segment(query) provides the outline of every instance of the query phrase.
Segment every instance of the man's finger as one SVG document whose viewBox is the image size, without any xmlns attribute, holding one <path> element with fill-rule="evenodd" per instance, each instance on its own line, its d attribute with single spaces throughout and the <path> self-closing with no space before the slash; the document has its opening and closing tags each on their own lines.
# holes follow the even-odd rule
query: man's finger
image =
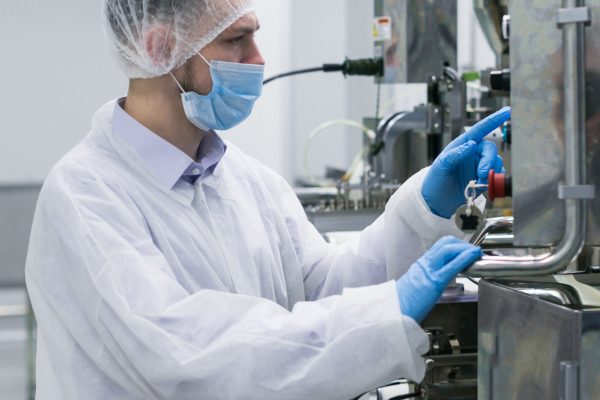
<svg viewBox="0 0 600 400">
<path fill-rule="evenodd" d="M 502 173 L 504 172 L 503 163 L 503 159 L 499 154 L 496 159 L 496 161 L 494 165 L 494 171 L 497 173 Z"/>
<path fill-rule="evenodd" d="M 453 277 L 468 267 L 481 258 L 483 254 L 480 248 L 477 247 L 473 248 L 467 249 L 460 254 L 450 262 L 443 267 L 443 272 L 448 274 Z"/>
<path fill-rule="evenodd" d="M 498 155 L 497 147 L 494 143 L 487 141 L 481 141 L 478 146 L 478 153 L 481 158 L 478 164 L 477 170 L 477 174 L 479 179 L 485 182 L 487 178 L 489 171 L 495 167 Z"/>
<path fill-rule="evenodd" d="M 466 159 L 471 156 L 475 154 L 477 150 L 477 145 L 474 141 L 470 141 L 460 146 L 455 148 L 454 148 L 443 154 L 439 157 L 439 161 L 444 168 L 448 172 L 454 171 L 454 169 Z"/>
<path fill-rule="evenodd" d="M 475 141 L 477 143 L 481 142 L 484 138 L 497 128 L 499 127 L 511 117 L 511 107 L 505 107 L 480 121 L 452 142 L 448 147 L 457 147 L 471 140 Z"/>
</svg>

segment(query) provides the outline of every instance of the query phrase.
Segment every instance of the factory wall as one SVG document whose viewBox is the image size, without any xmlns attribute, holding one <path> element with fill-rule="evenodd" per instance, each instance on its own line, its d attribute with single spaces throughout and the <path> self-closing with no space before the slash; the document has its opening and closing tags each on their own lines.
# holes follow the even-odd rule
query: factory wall
<svg viewBox="0 0 600 400">
<path fill-rule="evenodd" d="M 2 54 L 0 65 L 0 184 L 18 184 L 41 183 L 54 163 L 89 132 L 91 117 L 95 110 L 107 101 L 127 94 L 127 80 L 114 63 L 105 46 L 100 23 L 101 1 L 56 0 L 51 2 L 40 0 L 24 0 L 14 2 L 6 1 L 0 2 L 0 47 Z M 290 137 L 290 92 L 287 83 L 269 89 L 259 104 L 252 120 L 225 136 L 275 169 L 289 176 L 292 172 L 285 168 L 289 150 L 286 136 Z M 288 0 L 257 0 L 256 4 L 263 28 L 258 35 L 267 61 L 267 75 L 291 68 L 290 26 L 292 2 Z"/>
<path fill-rule="evenodd" d="M 42 0 L 25 0 L 17 2 L 0 2 L 0 47 L 3 53 L 0 71 L 0 184 L 40 183 L 54 163 L 88 132 L 92 113 L 105 102 L 126 93 L 127 81 L 114 64 L 105 47 L 100 24 L 100 1 L 56 0 L 50 3 Z M 267 86 L 250 119 L 224 136 L 286 177 L 290 182 L 304 174 L 302 155 L 309 132 L 324 121 L 342 118 L 360 120 L 375 113 L 376 87 L 371 78 L 353 77 L 346 79 L 340 74 L 317 73 L 275 82 Z M 302 0 L 255 0 L 262 27 L 256 37 L 267 61 L 266 76 L 293 69 L 316 66 L 326 62 L 341 62 L 345 57 L 358 58 L 372 56 L 371 27 L 373 0 Z M 362 140 L 357 130 L 332 127 L 315 141 L 308 154 L 311 172 L 321 175 L 326 165 L 346 168 Z M 460 2 L 459 12 L 461 20 L 459 26 L 461 66 L 476 67 L 492 65 L 494 61 L 470 10 L 471 2 Z M 418 85 L 382 87 L 381 114 L 400 109 L 408 109 L 424 100 L 424 89 Z"/>
</svg>

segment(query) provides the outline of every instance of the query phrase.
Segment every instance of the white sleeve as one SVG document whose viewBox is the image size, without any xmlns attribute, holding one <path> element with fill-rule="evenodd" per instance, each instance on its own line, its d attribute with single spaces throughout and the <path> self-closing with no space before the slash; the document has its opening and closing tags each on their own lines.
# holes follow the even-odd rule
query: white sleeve
<svg viewBox="0 0 600 400">
<path fill-rule="evenodd" d="M 103 373 L 128 390 L 134 398 L 185 399 L 209 398 L 286 399 L 349 399 L 369 389 L 402 376 L 419 381 L 425 373 L 421 354 L 427 351 L 429 340 L 414 321 L 401 315 L 393 282 L 368 287 L 343 290 L 343 295 L 324 298 L 318 301 L 297 303 L 290 311 L 266 299 L 210 290 L 189 291 L 176 279 L 162 254 L 154 244 L 142 218 L 127 200 L 94 182 L 83 184 L 73 192 L 65 182 L 56 182 L 43 190 L 37 209 L 27 264 L 28 285 L 35 306 L 43 303 L 51 313 L 38 315 L 40 329 L 44 330 L 49 357 L 58 361 L 63 356 L 58 333 L 65 331 L 78 342 L 77 349 L 86 353 Z"/>
<path fill-rule="evenodd" d="M 293 237 L 304 268 L 305 290 L 309 299 L 315 299 L 339 293 L 345 288 L 376 284 L 401 277 L 414 262 L 432 245 L 441 237 L 448 235 L 463 238 L 467 237 L 455 226 L 453 218 L 445 219 L 434 215 L 427 206 L 421 194 L 421 187 L 427 168 L 412 177 L 399 188 L 389 201 L 384 212 L 376 221 L 366 228 L 354 239 L 342 244 L 328 244 L 309 221 L 294 192 L 283 179 L 277 184 L 288 226 Z"/>
<path fill-rule="evenodd" d="M 469 236 L 459 230 L 454 221 L 454 216 L 447 220 L 432 213 L 421 194 L 422 185 L 429 168 L 425 168 L 413 176 L 394 194 L 386 205 L 385 214 L 385 225 L 383 235 L 386 239 L 385 252 L 385 258 L 387 267 L 388 279 L 397 279 L 404 274 L 413 263 L 430 247 L 443 236 L 453 236 L 464 240 Z M 481 203 L 482 197 L 478 201 L 478 206 L 485 207 L 485 203 Z"/>
</svg>

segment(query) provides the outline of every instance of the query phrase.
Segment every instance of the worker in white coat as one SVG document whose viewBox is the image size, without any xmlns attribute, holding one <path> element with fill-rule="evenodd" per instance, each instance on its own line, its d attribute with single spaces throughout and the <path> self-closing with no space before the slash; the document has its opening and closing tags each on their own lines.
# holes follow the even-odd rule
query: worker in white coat
<svg viewBox="0 0 600 400">
<path fill-rule="evenodd" d="M 464 201 L 462 193 L 469 179 L 484 180 L 489 169 L 503 170 L 494 145 L 481 139 L 510 117 L 504 109 L 455 140 L 430 167 L 410 179 L 391 199 L 384 213 L 354 241 L 341 245 L 327 244 L 309 222 L 292 189 L 282 178 L 220 137 L 215 131 L 224 131 L 246 118 L 260 93 L 264 62 L 253 38 L 259 24 L 249 0 L 106 0 L 104 6 L 107 38 L 123 70 L 131 80 L 127 97 L 110 102 L 98 110 L 92 120 L 92 131 L 52 169 L 43 186 L 37 206 L 26 267 L 27 286 L 38 322 L 37 398 L 41 400 L 226 399 L 349 399 L 401 376 L 418 381 L 424 376 L 423 354 L 428 351 L 428 338 L 418 325 L 455 275 L 481 257 L 481 250 L 449 235 L 462 236 L 449 218 Z"/>
</svg>

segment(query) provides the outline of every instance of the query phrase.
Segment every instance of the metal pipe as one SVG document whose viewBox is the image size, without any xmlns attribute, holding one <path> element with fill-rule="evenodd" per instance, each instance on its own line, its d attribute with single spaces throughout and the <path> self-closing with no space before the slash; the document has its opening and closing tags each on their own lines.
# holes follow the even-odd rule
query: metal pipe
<svg viewBox="0 0 600 400">
<path fill-rule="evenodd" d="M 564 185 L 569 186 L 582 185 L 586 183 L 585 160 L 585 45 L 584 26 L 582 22 L 562 24 L 564 45 L 564 83 L 565 168 Z M 574 258 L 579 255 L 585 242 L 586 216 L 585 200 L 569 198 L 565 200 L 565 213 L 566 220 L 564 234 L 560 242 L 552 252 L 537 256 L 485 256 L 466 271 L 466 275 L 476 277 L 524 276 L 553 274 L 567 267 Z M 562 5 L 566 8 L 574 8 L 580 5 L 580 0 L 565 0 Z"/>
<path fill-rule="evenodd" d="M 488 248 L 492 249 L 513 248 L 514 240 L 514 236 L 512 233 L 506 234 L 500 234 L 496 233 L 496 234 L 492 233 L 492 234 L 487 235 L 481 243 L 481 247 L 484 249 Z"/>
</svg>

